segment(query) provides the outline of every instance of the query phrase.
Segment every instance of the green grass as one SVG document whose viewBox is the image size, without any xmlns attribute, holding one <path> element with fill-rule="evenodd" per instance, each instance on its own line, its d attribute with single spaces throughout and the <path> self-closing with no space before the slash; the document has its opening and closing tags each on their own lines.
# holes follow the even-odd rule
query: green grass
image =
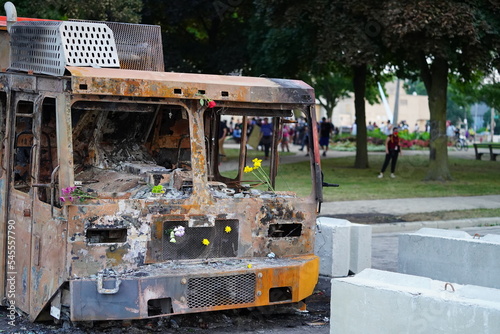
<svg viewBox="0 0 500 334">
<path fill-rule="evenodd" d="M 400 198 L 426 197 L 469 196 L 500 194 L 500 162 L 471 160 L 449 157 L 449 167 L 454 180 L 447 182 L 437 182 L 423 181 L 428 169 L 428 156 L 403 156 L 399 159 L 396 171 L 397 178 L 393 179 L 389 178 L 389 173 L 382 179 L 378 179 L 377 175 L 383 162 L 384 155 L 369 155 L 369 169 L 353 169 L 354 157 L 322 159 L 322 167 L 325 182 L 339 184 L 340 188 L 323 188 L 324 201 L 362 200 Z M 300 196 L 307 195 L 310 191 L 310 181 L 309 162 L 281 165 L 277 184 L 277 188 L 290 188 Z"/>
<path fill-rule="evenodd" d="M 482 161 L 454 158 L 449 158 L 449 168 L 454 180 L 449 182 L 423 181 L 428 171 L 428 156 L 404 156 L 400 157 L 396 171 L 397 178 L 393 179 L 389 178 L 389 172 L 382 180 L 376 177 L 382 165 L 384 156 L 369 155 L 370 168 L 362 170 L 354 169 L 354 157 L 322 160 L 322 167 L 326 180 L 340 184 L 340 188 L 324 188 L 324 200 L 326 201 L 396 198 L 427 197 L 468 196 L 495 194 L 500 194 L 500 163 L 489 161 Z"/>
<path fill-rule="evenodd" d="M 387 170 L 384 179 L 378 179 L 377 175 L 383 163 L 384 154 L 369 154 L 369 169 L 357 169 L 353 167 L 355 157 L 329 158 L 320 160 L 325 182 L 340 184 L 338 188 L 327 187 L 323 188 L 324 202 L 335 201 L 383 199 L 398 198 L 428 197 L 469 196 L 500 194 L 500 161 L 477 160 L 449 157 L 449 166 L 451 174 L 454 180 L 447 182 L 423 181 L 428 171 L 429 160 L 427 155 L 404 155 L 399 157 L 396 173 L 397 178 L 391 179 Z M 296 192 L 298 196 L 307 196 L 311 190 L 310 164 L 307 160 L 303 162 L 279 165 L 276 190 L 288 190 Z M 239 150 L 231 149 L 226 149 L 227 159 L 237 159 Z M 262 158 L 262 152 L 249 149 L 248 154 L 250 159 L 257 157 Z M 280 155 L 289 155 L 294 153 L 280 153 Z M 246 177 L 252 179 L 251 174 Z"/>
</svg>

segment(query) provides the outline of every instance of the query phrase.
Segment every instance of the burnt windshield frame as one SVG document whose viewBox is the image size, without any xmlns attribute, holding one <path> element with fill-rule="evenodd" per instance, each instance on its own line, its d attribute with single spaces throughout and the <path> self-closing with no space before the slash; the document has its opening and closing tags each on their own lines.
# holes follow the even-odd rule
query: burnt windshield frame
<svg viewBox="0 0 500 334">
<path fill-rule="evenodd" d="M 291 119 L 298 115 L 298 112 L 309 121 L 311 121 L 309 113 L 312 109 L 305 107 L 298 108 L 296 111 L 289 109 L 279 110 L 267 108 L 267 109 L 228 107 L 207 109 L 204 116 L 205 128 L 207 138 L 206 142 L 212 144 L 207 146 L 207 160 L 208 180 L 210 181 L 226 183 L 229 188 L 233 184 L 246 185 L 244 171 L 246 166 L 252 166 L 256 153 L 263 155 L 257 158 L 263 160 L 265 159 L 264 153 L 257 150 L 250 151 L 256 148 L 255 137 L 259 132 L 259 127 L 251 123 L 252 118 L 269 118 L 269 123 L 273 124 L 273 133 L 269 157 L 268 161 L 262 163 L 266 173 L 269 177 L 271 187 L 275 190 L 279 176 L 279 166 L 280 154 L 278 148 L 281 139 L 281 135 L 283 124 L 294 123 Z M 239 157 L 237 165 L 232 157 L 233 162 L 229 161 L 234 167 L 234 173 L 228 175 L 227 170 L 220 166 L 225 164 L 225 155 L 218 154 L 220 149 L 217 142 L 217 135 L 221 122 L 224 118 L 228 120 L 234 116 L 234 125 L 240 125 L 241 133 L 241 137 L 238 142 L 227 139 L 226 143 L 230 143 L 229 147 L 234 149 L 238 143 Z M 284 190 L 291 190 L 286 185 Z M 250 133 L 252 125 L 254 132 Z"/>
<path fill-rule="evenodd" d="M 187 185 L 192 183 L 191 149 L 190 114 L 184 105 L 168 103 L 139 104 L 131 102 L 113 102 L 79 101 L 72 104 L 71 113 L 73 148 L 74 174 L 77 181 L 100 194 L 129 192 L 132 198 L 144 198 L 152 194 L 146 188 L 157 185 L 153 176 L 162 176 L 160 181 L 165 189 L 165 193 L 177 191 L 186 193 L 190 197 L 192 187 Z M 121 176 L 129 175 L 121 181 Z M 185 198 L 179 194 L 179 198 Z"/>
</svg>

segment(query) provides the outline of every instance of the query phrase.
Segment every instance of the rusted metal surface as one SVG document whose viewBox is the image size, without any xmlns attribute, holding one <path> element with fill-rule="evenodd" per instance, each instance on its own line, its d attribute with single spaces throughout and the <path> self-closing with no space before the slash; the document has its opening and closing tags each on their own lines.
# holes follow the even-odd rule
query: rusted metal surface
<svg viewBox="0 0 500 334">
<path fill-rule="evenodd" d="M 310 104 L 314 102 L 314 91 L 310 86 L 301 81 L 295 80 L 273 79 L 249 77 L 212 75 L 165 72 L 150 72 L 130 70 L 117 71 L 109 69 L 103 69 L 67 67 L 72 76 L 72 91 L 77 94 L 89 94 L 142 97 L 159 97 L 179 99 L 185 98 L 194 99 L 199 99 L 203 97 L 218 101 L 229 101 L 278 104 L 276 108 L 281 104 Z"/>
<path fill-rule="evenodd" d="M 0 96 L 7 105 L 7 148 L 4 152 L 5 173 L 1 177 L 3 218 L 16 220 L 19 242 L 17 247 L 16 305 L 34 320 L 47 313 L 58 319 L 68 317 L 75 321 L 117 319 L 136 319 L 175 314 L 298 302 L 312 293 L 318 277 L 318 259 L 314 254 L 316 210 L 321 199 L 321 180 L 314 110 L 314 90 L 304 82 L 291 80 L 68 67 L 69 77 L 54 77 L 6 72 L 0 74 L 0 89 L 9 93 Z M 218 141 L 222 117 L 228 115 L 249 119 L 256 116 L 273 118 L 275 134 L 281 131 L 282 119 L 292 115 L 292 110 L 300 110 L 312 125 L 311 164 L 311 195 L 299 197 L 290 189 L 271 190 L 245 181 L 244 167 L 250 163 L 245 144 L 240 147 L 236 177 L 223 176 L 219 169 L 221 158 Z M 265 167 L 274 186 L 279 168 L 277 146 L 280 137 L 274 136 L 271 156 Z M 217 107 L 209 108 L 200 99 L 216 101 Z M 242 142 L 247 143 L 247 128 L 245 123 Z M 23 145 L 18 144 L 22 133 L 27 135 Z M 16 97 L 10 102 L 10 92 Z"/>
<path fill-rule="evenodd" d="M 33 240 L 32 245 L 31 280 L 30 290 L 34 292 L 30 296 L 30 318 L 34 321 L 49 301 L 68 278 L 65 264 L 66 258 L 65 254 L 67 242 L 67 221 L 63 219 L 51 219 L 50 205 L 36 200 L 34 204 L 34 210 L 37 214 L 34 218 L 32 229 Z"/>
<path fill-rule="evenodd" d="M 167 315 L 269 305 L 270 293 L 271 289 L 277 287 L 288 287 L 291 291 L 290 299 L 272 304 L 289 303 L 299 301 L 310 295 L 317 281 L 317 275 L 308 277 L 306 273 L 315 273 L 319 264 L 318 258 L 310 256 L 308 257 L 281 259 L 257 259 L 214 261 L 180 265 L 175 263 L 166 264 L 147 271 L 139 271 L 121 276 L 120 290 L 115 294 L 103 295 L 96 292 L 95 281 L 89 279 L 73 280 L 70 287 L 74 307 L 70 310 L 74 320 L 136 319 Z M 170 309 L 153 313 L 150 306 L 148 310 L 148 302 L 160 299 L 170 299 Z M 115 277 L 106 282 L 115 287 Z M 203 294 L 212 295 L 209 299 L 202 298 Z M 217 281 L 224 281 L 226 285 L 219 285 Z M 201 278 L 199 282 L 190 283 L 197 278 Z M 244 276 L 253 275 L 253 279 Z M 86 304 L 85 308 L 77 307 Z M 207 273 L 207 267 L 212 268 Z M 213 289 L 218 289 L 216 294 Z"/>
</svg>

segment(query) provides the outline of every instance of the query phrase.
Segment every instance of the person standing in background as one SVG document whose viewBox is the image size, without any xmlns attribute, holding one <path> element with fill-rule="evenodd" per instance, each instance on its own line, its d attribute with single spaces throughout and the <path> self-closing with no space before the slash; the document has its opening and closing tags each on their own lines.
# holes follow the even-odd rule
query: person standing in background
<svg viewBox="0 0 500 334">
<path fill-rule="evenodd" d="M 333 124 L 326 119 L 326 117 L 322 117 L 322 121 L 320 124 L 320 136 L 319 143 L 321 147 L 324 151 L 322 156 L 326 156 L 326 152 L 328 151 L 329 146 L 330 136 L 333 132 Z"/>
<path fill-rule="evenodd" d="M 305 145 L 307 149 L 307 153 L 306 156 L 309 156 L 309 128 L 307 124 L 307 123 L 303 126 L 304 134 L 302 138 L 300 151 L 303 151 L 304 147 Z"/>
<path fill-rule="evenodd" d="M 290 128 L 286 125 L 284 125 L 282 131 L 281 148 L 282 152 L 285 152 L 285 148 L 287 152 L 290 152 L 289 144 L 290 134 Z"/>
<path fill-rule="evenodd" d="M 220 121 L 219 128 L 219 137 L 218 141 L 219 147 L 219 155 L 223 157 L 225 157 L 224 144 L 225 139 L 228 134 L 229 130 L 228 126 L 226 121 Z"/>
<path fill-rule="evenodd" d="M 389 136 L 389 134 L 390 136 L 392 132 L 393 134 L 393 125 L 392 125 L 390 120 L 388 120 L 386 126 L 385 130 L 385 134 Z"/>
<path fill-rule="evenodd" d="M 272 123 L 268 123 L 268 118 L 264 118 L 260 126 L 260 135 L 259 142 L 264 148 L 265 158 L 263 159 L 268 160 L 269 156 L 269 152 L 272 140 Z"/>
<path fill-rule="evenodd" d="M 379 173 L 378 178 L 383 178 L 385 170 L 388 166 L 390 161 L 392 160 L 391 165 L 391 173 L 390 177 L 395 179 L 395 170 L 398 156 L 401 151 L 399 141 L 398 132 L 398 128 L 393 128 L 393 133 L 387 137 L 385 144 L 385 149 L 386 153 L 385 160 L 382 167 L 380 174 Z"/>
</svg>

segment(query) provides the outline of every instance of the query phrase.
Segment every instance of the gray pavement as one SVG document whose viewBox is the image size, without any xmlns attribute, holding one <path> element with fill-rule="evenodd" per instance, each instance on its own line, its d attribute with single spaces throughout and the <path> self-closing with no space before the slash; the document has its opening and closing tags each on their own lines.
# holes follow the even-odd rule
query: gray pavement
<svg viewBox="0 0 500 334">
<path fill-rule="evenodd" d="M 368 213 L 399 215 L 403 214 L 427 212 L 478 209 L 495 209 L 500 208 L 500 195 L 490 195 L 486 196 L 441 197 L 419 198 L 386 199 L 380 200 L 339 201 L 323 203 L 322 208 L 322 214 L 370 214 Z"/>
<path fill-rule="evenodd" d="M 443 197 L 397 199 L 371 200 L 351 201 L 329 202 L 322 204 L 322 209 L 320 214 L 335 217 L 335 215 L 350 214 L 379 214 L 400 215 L 412 213 L 429 213 L 439 211 L 466 210 L 471 209 L 496 209 L 500 208 L 500 195 L 481 196 Z M 483 226 L 500 225 L 500 217 L 491 217 L 487 218 L 472 218 L 443 221 L 401 222 L 400 223 L 378 224 L 371 225 L 373 233 L 378 233 L 414 231 L 424 227 L 451 229 L 449 228 L 462 228 L 478 226 Z"/>
</svg>

